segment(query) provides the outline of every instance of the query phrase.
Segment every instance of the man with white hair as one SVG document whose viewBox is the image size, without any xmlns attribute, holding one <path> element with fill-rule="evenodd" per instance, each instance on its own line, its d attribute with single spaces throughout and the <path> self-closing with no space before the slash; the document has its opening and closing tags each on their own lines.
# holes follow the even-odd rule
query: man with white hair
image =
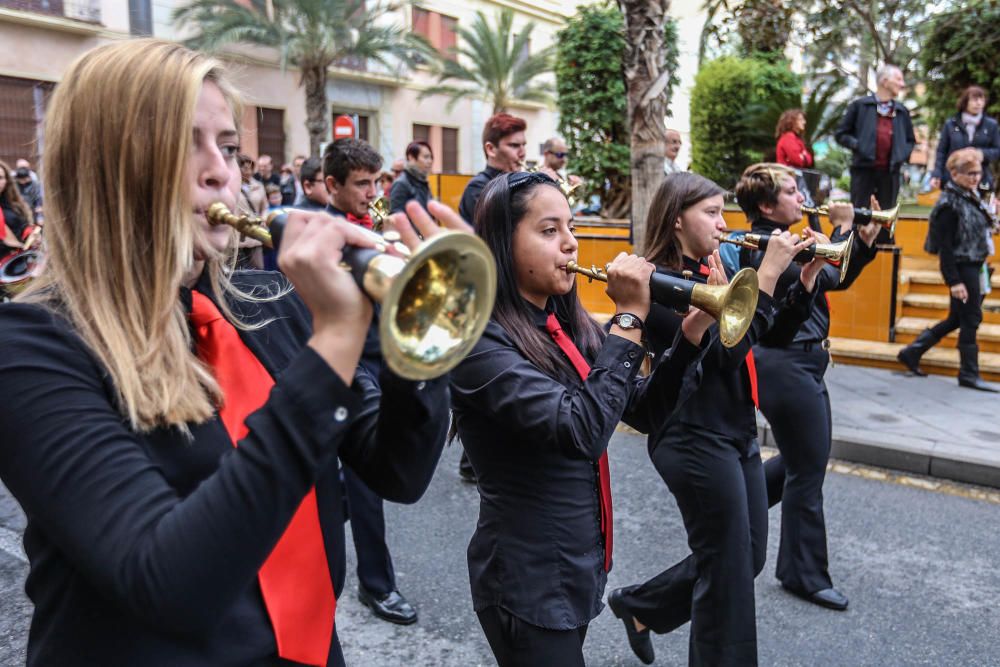
<svg viewBox="0 0 1000 667">
<path fill-rule="evenodd" d="M 665 151 L 664 170 L 665 174 L 679 173 L 683 170 L 676 162 L 682 143 L 682 138 L 680 132 L 674 129 L 667 128 L 665 134 Z"/>
<path fill-rule="evenodd" d="M 902 71 L 896 66 L 886 64 L 877 71 L 877 89 L 875 93 L 858 98 L 851 102 L 836 130 L 835 135 L 837 142 L 854 152 L 851 167 L 851 198 L 855 207 L 867 207 L 873 194 L 884 210 L 895 205 L 901 181 L 900 172 L 902 165 L 907 162 L 915 144 L 914 132 L 908 109 L 896 99 L 905 87 Z M 878 242 L 888 242 L 890 238 L 887 231 L 883 230 L 879 237 Z"/>
</svg>

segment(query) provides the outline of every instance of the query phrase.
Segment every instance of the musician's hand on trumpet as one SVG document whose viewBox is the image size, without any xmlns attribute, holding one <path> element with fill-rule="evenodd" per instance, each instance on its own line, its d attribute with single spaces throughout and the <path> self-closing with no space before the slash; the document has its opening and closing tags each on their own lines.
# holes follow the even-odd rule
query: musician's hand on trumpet
<svg viewBox="0 0 1000 667">
<path fill-rule="evenodd" d="M 386 219 L 385 226 L 386 231 L 396 231 L 399 235 L 402 242 L 411 250 L 415 249 L 421 241 L 421 237 L 426 240 L 446 230 L 475 234 L 472 226 L 462 219 L 458 213 L 446 205 L 432 200 L 428 202 L 426 211 L 417 201 L 411 200 L 405 206 L 406 214 L 399 213 L 393 214 Z"/>
<path fill-rule="evenodd" d="M 862 241 L 869 247 L 873 245 L 881 229 L 881 228 L 875 221 L 871 221 L 867 224 L 859 226 L 857 232 Z M 880 204 L 874 195 L 871 195 L 870 202 L 870 207 L 872 211 L 878 211 L 882 210 Z M 847 231 L 850 231 L 850 225 L 848 225 Z"/>
<path fill-rule="evenodd" d="M 827 263 L 823 257 L 817 255 L 809 262 L 803 265 L 800 274 L 800 280 L 807 292 L 811 293 L 815 286 L 816 279 Z M 830 239 L 825 235 L 808 227 L 804 229 L 805 238 L 815 243 L 830 243 Z"/>
<path fill-rule="evenodd" d="M 786 231 L 776 231 L 769 237 L 765 253 L 757 272 L 759 289 L 769 295 L 773 295 L 778 279 L 791 263 L 797 254 L 816 242 L 810 238 L 803 239 Z"/>
<path fill-rule="evenodd" d="M 716 322 L 715 318 L 701 309 L 691 306 L 685 315 L 681 325 L 682 333 L 688 341 L 695 345 L 700 345 L 706 331 Z M 707 259 L 710 272 L 707 278 L 707 284 L 714 286 L 725 286 L 729 284 L 728 278 L 723 265 L 719 251 L 716 249 Z"/>
<path fill-rule="evenodd" d="M 345 246 L 376 248 L 375 238 L 361 227 L 325 213 L 290 210 L 287 215 L 277 261 L 313 316 L 313 334 L 308 344 L 348 383 L 353 376 L 356 359 L 360 354 L 372 316 L 372 302 L 360 289 L 350 271 L 340 265 Z"/>
<path fill-rule="evenodd" d="M 632 313 L 645 323 L 647 319 L 651 303 L 649 282 L 656 266 L 641 257 L 620 252 L 606 268 L 607 282 L 606 294 L 614 302 L 617 313 Z M 616 325 L 612 325 L 611 332 L 619 336 L 624 337 L 638 344 L 642 339 L 642 331 L 638 329 L 622 329 Z"/>
</svg>

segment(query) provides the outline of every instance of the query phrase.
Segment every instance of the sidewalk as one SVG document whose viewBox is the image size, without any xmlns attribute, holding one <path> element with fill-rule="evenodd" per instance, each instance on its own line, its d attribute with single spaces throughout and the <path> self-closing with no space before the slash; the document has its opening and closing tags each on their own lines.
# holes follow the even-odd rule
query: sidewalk
<svg viewBox="0 0 1000 667">
<path fill-rule="evenodd" d="M 833 412 L 833 434 L 832 457 L 845 460 L 992 487 L 1000 487 L 1000 395 L 959 388 L 956 378 L 933 375 L 925 378 L 909 377 L 901 372 L 841 364 L 829 368 L 826 376 Z M 761 416 L 761 444 L 775 446 L 770 431 Z"/>
</svg>

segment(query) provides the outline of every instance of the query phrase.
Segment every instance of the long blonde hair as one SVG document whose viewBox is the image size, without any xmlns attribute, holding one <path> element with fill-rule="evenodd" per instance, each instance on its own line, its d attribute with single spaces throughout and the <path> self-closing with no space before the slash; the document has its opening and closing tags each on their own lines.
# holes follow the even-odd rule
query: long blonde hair
<svg viewBox="0 0 1000 667">
<path fill-rule="evenodd" d="M 193 354 L 191 336 L 179 293 L 183 279 L 192 269 L 195 248 L 204 248 L 193 214 L 187 178 L 187 161 L 191 151 L 194 109 L 204 81 L 215 82 L 231 104 L 237 124 L 241 114 L 239 100 L 217 61 L 174 43 L 144 38 L 103 46 L 84 54 L 72 64 L 53 94 L 46 119 L 44 167 L 47 261 L 46 269 L 20 300 L 44 303 L 64 313 L 110 375 L 116 389 L 119 408 L 134 429 L 144 431 L 163 426 L 200 422 L 210 417 L 222 394 L 209 369 Z M 215 293 L 221 297 L 236 292 L 228 280 L 228 258 L 208 254 L 205 267 Z M 223 311 L 232 317 L 223 297 L 219 299 Z"/>
</svg>

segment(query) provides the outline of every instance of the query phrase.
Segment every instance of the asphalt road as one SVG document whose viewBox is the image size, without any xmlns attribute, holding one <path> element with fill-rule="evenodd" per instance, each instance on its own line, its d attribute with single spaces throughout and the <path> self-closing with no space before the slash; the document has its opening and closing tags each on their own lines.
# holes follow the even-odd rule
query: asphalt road
<svg viewBox="0 0 1000 667">
<path fill-rule="evenodd" d="M 823 610 L 782 592 L 773 575 L 779 512 L 771 510 L 769 562 L 756 584 L 760 665 L 1000 666 L 1000 504 L 860 476 L 832 472 L 825 485 L 832 574 L 836 585 L 850 597 L 852 607 L 845 613 Z M 460 483 L 457 474 L 457 447 L 446 449 L 439 471 L 425 497 L 415 506 L 387 505 L 389 537 L 401 591 L 420 609 L 419 623 L 405 628 L 374 620 L 356 600 L 352 549 L 346 592 L 338 603 L 338 629 L 349 664 L 358 666 L 411 665 L 441 667 L 495 664 L 471 608 L 464 552 L 479 512 L 476 488 Z M 686 554 L 685 534 L 674 501 L 647 459 L 643 439 L 619 432 L 613 440 L 611 461 L 615 503 L 615 567 L 608 586 L 615 587 L 646 579 Z M 0 500 L 0 665 L 22 665 L 31 607 L 22 594 L 26 563 L 8 552 L 18 548 L 17 535 L 24 522 L 12 500 L 4 493 Z M 621 623 L 606 610 L 591 625 L 585 648 L 589 666 L 641 665 L 629 650 Z M 686 625 L 670 635 L 654 637 L 658 665 L 686 665 L 688 630 Z"/>
</svg>

